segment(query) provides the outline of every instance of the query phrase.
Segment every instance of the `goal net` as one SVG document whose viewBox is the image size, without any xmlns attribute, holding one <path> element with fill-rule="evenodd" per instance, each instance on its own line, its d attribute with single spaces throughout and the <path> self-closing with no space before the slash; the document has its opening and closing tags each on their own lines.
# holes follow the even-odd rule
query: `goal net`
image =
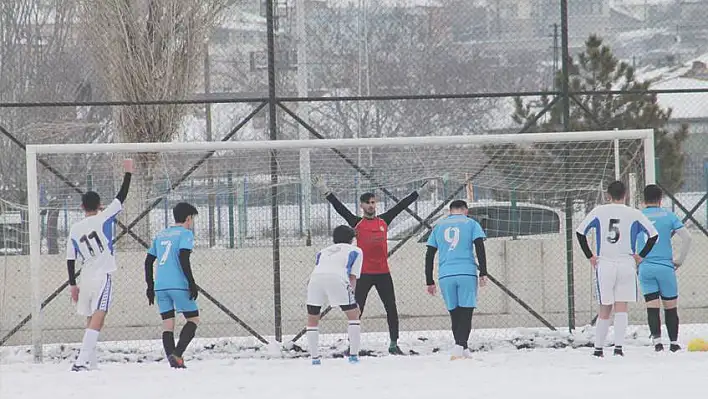
<svg viewBox="0 0 708 399">
<path fill-rule="evenodd" d="M 79 345 L 85 324 L 68 297 L 65 251 L 69 226 L 83 218 L 79 195 L 89 189 L 99 193 L 105 206 L 117 193 L 122 177 L 122 159 L 135 159 L 135 172 L 125 206 L 112 232 L 118 269 L 113 275 L 114 298 L 101 339 L 104 357 L 138 358 L 146 353 L 159 357 L 161 324 L 157 309 L 145 299 L 144 262 L 147 247 L 159 231 L 173 224 L 172 207 L 183 200 L 195 205 L 199 212 L 195 226 L 194 274 L 201 289 L 199 300 L 202 321 L 197 334 L 202 341 L 195 350 L 249 351 L 274 340 L 306 346 L 299 337 L 305 321 L 305 290 L 316 252 L 331 242 L 331 230 L 344 221 L 311 182 L 318 176 L 354 214 L 359 214 L 359 195 L 374 192 L 381 213 L 426 183 L 418 199 L 390 223 L 388 235 L 389 261 L 396 291 L 401 337 L 415 342 L 438 333 L 448 342 L 449 318 L 440 297 L 426 296 L 424 286 L 425 241 L 432 225 L 446 214 L 450 200 L 463 199 L 469 203 L 470 216 L 478 220 L 487 232 L 487 266 L 494 281 L 480 292 L 474 333 L 502 337 L 504 329 L 524 327 L 559 328 L 569 325 L 569 315 L 585 325 L 594 315 L 592 277 L 576 244 L 567 240 L 568 234 L 590 208 L 604 201 L 603 190 L 614 179 L 625 180 L 634 196 L 646 182 L 653 182 L 653 135 L 651 130 L 375 139 L 75 145 L 28 146 L 27 158 L 29 250 L 0 259 L 4 271 L 4 297 L 24 298 L 4 306 L 3 345 L 33 345 L 35 356 L 68 357 Z M 388 342 L 388 328 L 384 310 L 373 288 L 363 317 L 363 348 L 385 346 Z M 340 312 L 336 309 L 322 319 L 323 341 L 346 346 L 337 333 L 344 331 Z M 569 283 L 566 249 L 571 245 L 576 276 Z M 574 314 L 569 314 L 569 291 L 575 302 Z"/>
</svg>

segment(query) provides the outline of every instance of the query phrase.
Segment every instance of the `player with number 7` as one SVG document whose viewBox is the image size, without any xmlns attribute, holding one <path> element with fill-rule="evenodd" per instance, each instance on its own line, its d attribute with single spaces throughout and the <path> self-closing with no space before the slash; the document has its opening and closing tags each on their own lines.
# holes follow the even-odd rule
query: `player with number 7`
<svg viewBox="0 0 708 399">
<path fill-rule="evenodd" d="M 438 277 L 442 295 L 451 318 L 453 336 L 455 340 L 455 346 L 451 355 L 452 360 L 472 357 L 468 345 L 473 312 L 477 305 L 477 287 L 486 285 L 487 268 L 484 241 L 486 235 L 481 226 L 476 220 L 468 217 L 468 206 L 464 200 L 455 200 L 450 203 L 450 215 L 436 224 L 428 239 L 425 266 L 427 292 L 431 295 L 437 294 L 433 274 L 435 253 L 438 252 L 439 264 Z"/>
<path fill-rule="evenodd" d="M 158 233 L 148 251 L 145 261 L 145 280 L 147 284 L 146 294 L 149 304 L 153 305 L 156 298 L 159 312 L 163 322 L 163 331 L 162 338 L 165 354 L 171 367 L 176 368 L 186 368 L 182 357 L 190 342 L 194 338 L 199 320 L 199 309 L 196 301 L 198 294 L 198 287 L 193 276 L 190 257 L 194 244 L 193 228 L 194 224 L 194 217 L 198 215 L 197 209 L 192 205 L 185 202 L 179 202 L 173 209 L 173 214 L 175 225 L 167 228 Z M 181 313 L 187 320 L 180 333 L 179 341 L 175 344 L 174 335 L 176 313 Z M 157 269 L 155 279 L 153 275 L 155 261 L 157 261 Z"/>
</svg>

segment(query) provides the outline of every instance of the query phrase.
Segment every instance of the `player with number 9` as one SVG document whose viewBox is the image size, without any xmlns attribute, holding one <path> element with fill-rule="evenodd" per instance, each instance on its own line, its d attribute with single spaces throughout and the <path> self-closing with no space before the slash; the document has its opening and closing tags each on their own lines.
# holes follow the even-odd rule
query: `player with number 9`
<svg viewBox="0 0 708 399">
<path fill-rule="evenodd" d="M 477 285 L 484 286 L 486 282 L 487 271 L 484 241 L 486 235 L 478 222 L 468 216 L 468 207 L 466 201 L 456 200 L 450 204 L 450 215 L 439 222 L 434 228 L 428 239 L 425 266 L 427 290 L 429 294 L 435 295 L 436 290 L 433 274 L 435 253 L 439 255 L 439 268 L 438 277 L 442 295 L 451 319 L 453 336 L 455 340 L 455 345 L 451 358 L 456 359 L 471 356 L 468 346 L 468 341 L 471 330 L 473 312 L 477 305 Z"/>
<path fill-rule="evenodd" d="M 616 181 L 608 185 L 607 192 L 610 202 L 596 207 L 588 214 L 576 230 L 576 235 L 581 248 L 595 270 L 598 300 L 600 305 L 596 329 L 594 356 L 603 357 L 603 347 L 610 324 L 609 318 L 614 308 L 615 313 L 614 322 L 615 333 L 614 342 L 614 355 L 623 356 L 623 345 L 628 322 L 628 303 L 637 302 L 638 293 L 636 267 L 651 251 L 658 238 L 658 232 L 650 220 L 638 210 L 625 205 L 626 187 L 622 182 Z M 586 236 L 591 230 L 595 230 L 596 254 L 591 251 Z M 637 239 L 642 232 L 649 238 L 643 248 L 637 253 Z"/>
<path fill-rule="evenodd" d="M 121 187 L 115 198 L 105 209 L 101 210 L 101 202 L 99 194 L 93 191 L 89 191 L 82 195 L 82 207 L 85 213 L 85 218 L 71 226 L 66 251 L 68 275 L 72 301 L 77 304 L 77 313 L 87 318 L 87 324 L 78 358 L 72 367 L 72 371 L 84 371 L 97 366 L 95 348 L 112 300 L 112 273 L 117 270 L 113 245 L 113 228 L 117 215 L 122 211 L 128 192 L 133 171 L 133 160 L 127 159 L 122 162 L 125 172 Z M 77 287 L 75 263 L 80 260 L 82 274 L 80 283 Z"/>
<path fill-rule="evenodd" d="M 184 352 L 195 335 L 199 319 L 199 311 L 196 301 L 198 294 L 198 287 L 194 279 L 191 266 L 190 257 L 194 244 L 194 236 L 192 230 L 195 217 L 198 213 L 197 209 L 191 204 L 181 202 L 174 207 L 173 214 L 175 225 L 167 228 L 158 233 L 148 251 L 145 261 L 145 278 L 147 285 L 146 293 L 149 304 L 153 305 L 156 298 L 160 315 L 163 321 L 163 329 L 162 340 L 166 356 L 171 367 L 176 368 L 186 368 L 182 357 Z M 175 313 L 182 313 L 187 321 L 180 333 L 179 342 L 175 345 L 174 339 Z M 154 264 L 157 260 L 157 269 L 155 278 L 153 278 Z"/>
</svg>

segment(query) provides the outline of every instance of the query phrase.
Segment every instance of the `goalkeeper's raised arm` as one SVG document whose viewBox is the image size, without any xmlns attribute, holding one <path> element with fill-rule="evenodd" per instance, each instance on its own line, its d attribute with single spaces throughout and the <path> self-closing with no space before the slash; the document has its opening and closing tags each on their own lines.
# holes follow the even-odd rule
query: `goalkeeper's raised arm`
<svg viewBox="0 0 708 399">
<path fill-rule="evenodd" d="M 314 185 L 332 205 L 337 213 L 352 227 L 356 227 L 363 218 L 373 219 L 377 217 L 376 210 L 376 196 L 372 193 L 365 193 L 360 196 L 360 205 L 364 218 L 360 217 L 352 213 L 336 196 L 329 188 L 322 177 L 317 177 L 312 180 Z M 397 203 L 391 208 L 378 216 L 388 225 L 402 212 L 419 198 L 422 191 L 426 186 L 428 182 L 427 181 L 422 184 L 420 188 L 414 191 Z"/>
</svg>

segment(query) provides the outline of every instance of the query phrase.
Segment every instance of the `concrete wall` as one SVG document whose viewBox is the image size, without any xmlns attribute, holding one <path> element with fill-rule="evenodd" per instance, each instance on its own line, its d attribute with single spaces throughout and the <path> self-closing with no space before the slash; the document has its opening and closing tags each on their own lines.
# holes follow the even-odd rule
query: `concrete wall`
<svg viewBox="0 0 708 399">
<path fill-rule="evenodd" d="M 260 248 L 229 250 L 209 250 L 198 248 L 193 255 L 196 280 L 212 296 L 262 335 L 274 335 L 274 304 L 272 248 Z M 519 240 L 491 240 L 487 241 L 489 272 L 555 326 L 567 326 L 566 268 L 564 259 L 565 247 L 562 237 L 554 236 L 547 239 Z M 158 338 L 160 321 L 155 307 L 149 307 L 144 294 L 143 252 L 125 252 L 118 255 L 119 269 L 114 278 L 115 298 L 102 340 L 128 340 Z M 440 297 L 429 297 L 424 290 L 424 245 L 410 242 L 391 258 L 402 331 L 414 331 L 449 328 L 449 320 Z M 306 282 L 318 247 L 283 247 L 281 253 L 282 315 L 284 335 L 296 334 L 304 326 Z M 28 258 L 21 256 L 0 257 L 0 335 L 4 335 L 28 314 L 30 301 Z M 708 300 L 704 287 L 708 281 L 708 268 L 704 267 L 708 252 L 708 239 L 695 231 L 693 250 L 680 274 L 682 322 L 706 321 Z M 479 308 L 474 324 L 476 328 L 536 327 L 542 324 L 499 289 L 491 284 L 481 291 Z M 74 313 L 66 290 L 45 308 L 43 319 L 45 342 L 80 342 L 84 320 Z M 595 313 L 594 293 L 591 268 L 574 243 L 576 312 L 577 325 L 586 325 Z M 198 333 L 203 337 L 243 336 L 249 334 L 203 295 L 199 298 L 203 323 Z M 42 290 L 45 298 L 66 280 L 65 262 L 61 256 L 42 256 Z M 386 331 L 384 312 L 373 289 L 367 305 L 363 326 L 365 331 Z M 340 322 L 325 322 L 322 327 L 325 332 L 342 330 L 343 316 L 337 311 L 326 318 Z M 8 345 L 29 343 L 29 325 L 9 340 Z M 643 322 L 645 313 L 638 304 L 630 315 L 634 322 Z"/>
</svg>

